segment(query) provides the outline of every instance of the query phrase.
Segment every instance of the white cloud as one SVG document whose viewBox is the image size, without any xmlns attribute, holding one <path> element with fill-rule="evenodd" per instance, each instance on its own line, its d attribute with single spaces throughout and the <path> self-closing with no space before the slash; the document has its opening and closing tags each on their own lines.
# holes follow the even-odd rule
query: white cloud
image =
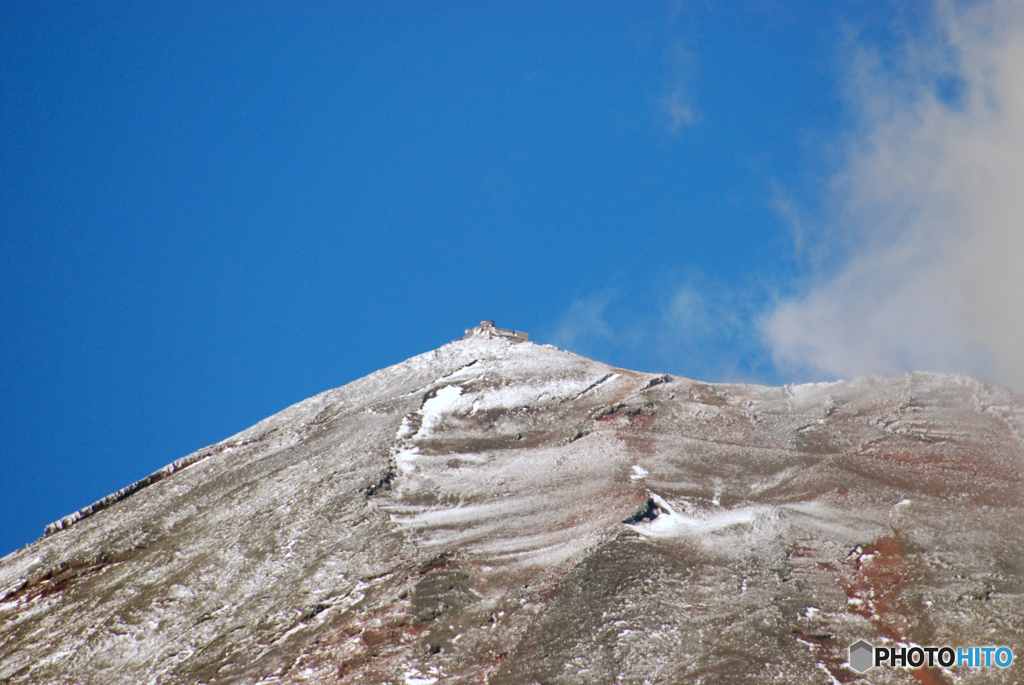
<svg viewBox="0 0 1024 685">
<path fill-rule="evenodd" d="M 842 268 L 821 278 L 803 297 L 778 304 L 763 326 L 776 363 L 832 376 L 898 372 L 916 368 L 973 373 L 1024 392 L 1024 6 L 1016 0 L 993 0 L 960 4 L 940 2 L 935 6 L 933 30 L 908 40 L 894 61 L 862 47 L 855 52 L 848 93 L 861 121 L 832 187 L 833 231 L 818 238 L 850 255 Z"/>
</svg>

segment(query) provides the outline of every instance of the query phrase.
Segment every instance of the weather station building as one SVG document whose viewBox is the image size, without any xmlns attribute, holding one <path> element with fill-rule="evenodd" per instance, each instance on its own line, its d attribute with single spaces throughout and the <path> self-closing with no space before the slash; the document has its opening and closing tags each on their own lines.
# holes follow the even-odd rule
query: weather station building
<svg viewBox="0 0 1024 685">
<path fill-rule="evenodd" d="M 496 327 L 494 321 L 482 321 L 479 325 L 470 329 L 466 329 L 465 334 L 462 339 L 467 339 L 478 336 L 491 338 L 502 337 L 521 342 L 529 341 L 529 334 L 526 332 L 504 329 Z"/>
</svg>

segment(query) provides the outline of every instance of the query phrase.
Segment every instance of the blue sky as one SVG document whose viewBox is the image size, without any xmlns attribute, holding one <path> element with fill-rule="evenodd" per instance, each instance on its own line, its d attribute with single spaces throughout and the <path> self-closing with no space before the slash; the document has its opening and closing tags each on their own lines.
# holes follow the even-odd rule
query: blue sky
<svg viewBox="0 0 1024 685">
<path fill-rule="evenodd" d="M 699 378 L 779 384 L 921 368 L 968 372 L 1023 390 L 1021 273 L 1024 160 L 1021 11 L 1008 0 L 930 3 L 709 1 L 639 3 L 261 3 L 7 3 L 0 10 L 0 430 L 1 555 L 37 538 L 48 523 L 304 398 L 449 342 L 484 318 L 614 365 Z"/>
</svg>

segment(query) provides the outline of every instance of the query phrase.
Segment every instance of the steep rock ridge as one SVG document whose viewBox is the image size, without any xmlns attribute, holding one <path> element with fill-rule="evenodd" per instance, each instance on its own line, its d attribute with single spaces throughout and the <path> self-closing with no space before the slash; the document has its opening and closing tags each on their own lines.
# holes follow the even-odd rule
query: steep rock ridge
<svg viewBox="0 0 1024 685">
<path fill-rule="evenodd" d="M 617 369 L 513 336 L 474 335 L 297 404 L 233 437 L 198 452 L 53 527 L 48 536 L 0 560 L 0 683 L 298 683 L 856 682 L 862 678 L 846 665 L 846 647 L 861 638 L 879 645 L 1007 645 L 1024 656 L 1023 408 L 1010 392 L 967 377 L 934 374 L 777 388 L 703 383 Z M 1019 682 L 1024 674 L 1017 660 L 1009 669 L 873 669 L 869 682 Z"/>
</svg>

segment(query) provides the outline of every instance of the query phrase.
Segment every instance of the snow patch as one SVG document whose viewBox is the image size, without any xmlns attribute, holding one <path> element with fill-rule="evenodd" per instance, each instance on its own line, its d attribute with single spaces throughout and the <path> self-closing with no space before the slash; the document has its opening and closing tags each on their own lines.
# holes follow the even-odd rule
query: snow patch
<svg viewBox="0 0 1024 685">
<path fill-rule="evenodd" d="M 824 665 L 819 662 L 816 663 L 817 667 L 827 674 L 833 684 L 834 685 L 843 685 L 842 682 L 835 678 L 831 671 Z"/>
<path fill-rule="evenodd" d="M 651 492 L 651 498 L 658 506 L 661 511 L 653 520 L 630 524 L 639 534 L 652 538 L 661 538 L 691 535 L 704 536 L 716 534 L 735 527 L 751 525 L 756 527 L 769 513 L 770 508 L 762 506 L 749 506 L 718 512 L 688 515 L 677 512 L 665 499 Z"/>
<path fill-rule="evenodd" d="M 396 435 L 396 439 L 403 440 L 412 436 L 415 431 L 408 415 L 403 420 L 399 430 Z"/>
<path fill-rule="evenodd" d="M 394 457 L 396 465 L 400 473 L 407 475 L 411 473 L 415 470 L 414 462 L 420 455 L 418 451 L 415 447 L 410 448 L 407 447 L 396 450 Z"/>
<path fill-rule="evenodd" d="M 638 465 L 632 465 L 632 472 L 629 479 L 636 481 L 644 478 L 650 473 L 645 469 Z"/>
<path fill-rule="evenodd" d="M 432 685 L 438 681 L 443 674 L 436 668 L 430 668 L 427 674 L 416 668 L 410 668 L 404 672 L 405 685 Z"/>
<path fill-rule="evenodd" d="M 438 389 L 434 397 L 428 399 L 423 405 L 420 411 L 424 417 L 420 428 L 415 437 L 428 437 L 441 422 L 445 414 L 449 414 L 461 409 L 465 410 L 470 408 L 471 404 L 462 398 L 462 387 L 455 385 L 451 385 Z"/>
</svg>

